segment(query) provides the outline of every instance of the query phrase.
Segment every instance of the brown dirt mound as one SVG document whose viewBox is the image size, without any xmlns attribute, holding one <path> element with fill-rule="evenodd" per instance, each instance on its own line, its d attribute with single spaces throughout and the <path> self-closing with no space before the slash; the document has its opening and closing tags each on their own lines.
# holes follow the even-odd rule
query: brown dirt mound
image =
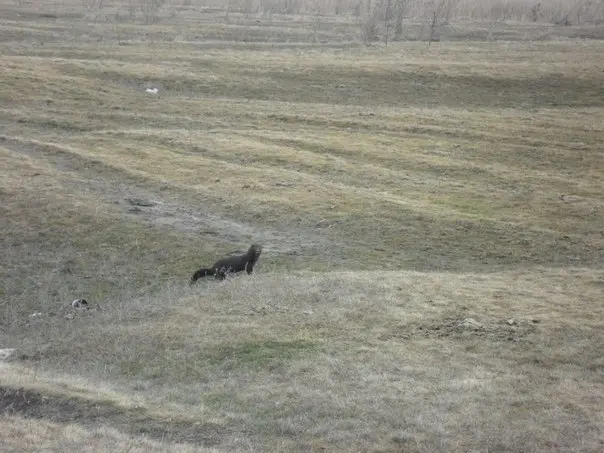
<svg viewBox="0 0 604 453">
<path fill-rule="evenodd" d="M 532 320 L 505 319 L 501 320 L 479 320 L 469 317 L 454 316 L 435 320 L 429 320 L 419 323 L 395 327 L 388 336 L 394 338 L 410 339 L 414 337 L 421 336 L 428 338 L 443 338 L 456 339 L 483 338 L 493 341 L 515 341 L 528 340 L 529 335 L 534 332 L 538 321 Z"/>
</svg>

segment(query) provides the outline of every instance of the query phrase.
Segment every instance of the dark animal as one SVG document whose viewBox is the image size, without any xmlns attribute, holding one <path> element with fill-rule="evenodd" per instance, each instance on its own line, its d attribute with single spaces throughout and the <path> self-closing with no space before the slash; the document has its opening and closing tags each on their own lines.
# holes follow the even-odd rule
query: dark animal
<svg viewBox="0 0 604 453">
<path fill-rule="evenodd" d="M 256 263 L 257 262 L 262 251 L 262 246 L 255 244 L 251 245 L 246 254 L 239 256 L 234 256 L 221 259 L 216 262 L 209 268 L 202 268 L 196 271 L 191 278 L 190 284 L 193 284 L 200 278 L 213 275 L 215 279 L 222 280 L 226 278 L 227 274 L 240 272 L 245 270 L 249 274 L 253 273 L 253 268 Z"/>
</svg>

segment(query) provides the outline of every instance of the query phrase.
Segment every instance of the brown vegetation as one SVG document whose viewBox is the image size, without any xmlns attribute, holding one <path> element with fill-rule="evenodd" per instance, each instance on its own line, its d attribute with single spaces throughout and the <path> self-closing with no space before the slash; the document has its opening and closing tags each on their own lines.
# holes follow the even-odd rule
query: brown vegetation
<svg viewBox="0 0 604 453">
<path fill-rule="evenodd" d="M 410 1 L 399 35 L 396 9 L 386 18 L 376 5 L 350 2 L 284 2 L 228 1 L 228 23 L 223 1 L 163 2 L 147 21 L 136 2 L 0 1 L 0 249 L 0 349 L 16 349 L 0 366 L 0 451 L 31 452 L 293 452 L 601 452 L 603 444 L 603 310 L 602 137 L 604 133 L 603 50 L 602 29 L 589 21 L 562 27 L 547 19 L 558 3 L 544 2 L 534 23 L 527 3 L 452 3 L 436 16 Z M 267 247 L 256 276 L 192 289 L 185 282 L 200 261 L 214 262 L 215 251 L 242 250 L 255 240 Z M 388 45 L 364 46 L 362 31 L 371 12 L 376 14 L 375 38 L 383 40 L 388 27 Z M 84 298 L 95 309 L 68 311 L 74 298 Z"/>
</svg>

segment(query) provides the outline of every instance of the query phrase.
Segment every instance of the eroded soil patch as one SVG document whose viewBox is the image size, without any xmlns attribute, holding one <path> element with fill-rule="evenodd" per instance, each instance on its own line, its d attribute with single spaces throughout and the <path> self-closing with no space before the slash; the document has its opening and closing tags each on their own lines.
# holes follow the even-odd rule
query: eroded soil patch
<svg viewBox="0 0 604 453">
<path fill-rule="evenodd" d="M 411 339 L 415 337 L 461 339 L 480 338 L 490 341 L 510 341 L 514 342 L 524 340 L 536 331 L 537 320 L 525 320 L 509 319 L 485 320 L 461 316 L 453 316 L 435 320 L 430 320 L 403 326 L 396 327 L 386 336 L 393 338 Z"/>
<path fill-rule="evenodd" d="M 111 402 L 95 401 L 71 396 L 47 394 L 22 388 L 0 387 L 0 413 L 11 415 L 15 414 L 26 418 L 43 419 L 59 423 L 74 423 L 87 426 L 97 427 L 101 424 L 109 425 L 116 429 L 132 435 L 144 435 L 156 440 L 174 442 L 185 442 L 208 446 L 218 445 L 228 430 L 224 426 L 214 423 L 163 417 L 150 414 L 147 409 L 141 407 L 131 408 L 120 407 Z"/>
<path fill-rule="evenodd" d="M 302 242 L 300 237 L 304 236 L 304 242 L 325 247 L 330 242 L 308 231 L 286 231 L 257 226 L 247 222 L 234 220 L 214 212 L 199 199 L 199 193 L 194 196 L 180 192 L 176 188 L 165 185 L 155 185 L 142 175 L 137 175 L 109 165 L 97 159 L 79 155 L 57 145 L 4 136 L 0 136 L 2 146 L 14 152 L 22 154 L 47 163 L 52 168 L 57 169 L 57 175 L 62 175 L 61 183 L 71 192 L 88 194 L 107 207 L 111 207 L 125 214 L 136 216 L 138 220 L 153 226 L 171 228 L 185 234 L 197 234 L 215 236 L 234 243 L 247 244 L 248 240 L 241 238 L 251 238 L 271 245 L 271 251 L 286 254 L 300 249 Z"/>
</svg>

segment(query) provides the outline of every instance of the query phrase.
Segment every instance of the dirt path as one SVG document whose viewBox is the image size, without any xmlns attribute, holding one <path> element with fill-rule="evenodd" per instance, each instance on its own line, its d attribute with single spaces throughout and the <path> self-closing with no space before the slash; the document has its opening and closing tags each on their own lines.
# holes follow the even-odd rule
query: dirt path
<svg viewBox="0 0 604 453">
<path fill-rule="evenodd" d="M 150 413 L 144 408 L 127 408 L 119 407 L 110 402 L 95 401 L 77 397 L 39 392 L 22 388 L 0 387 L 0 414 L 19 415 L 27 418 L 42 419 L 57 423 L 75 423 L 91 428 L 96 428 L 101 424 L 107 425 L 131 435 L 145 435 L 155 440 L 173 442 L 186 442 L 206 446 L 214 446 L 220 444 L 221 440 L 227 433 L 228 429 L 218 424 L 210 422 L 202 422 L 186 419 L 179 419 L 175 417 L 161 417 Z"/>
<path fill-rule="evenodd" d="M 61 183 L 69 192 L 85 194 L 112 210 L 116 209 L 126 215 L 156 227 L 173 228 L 183 233 L 214 236 L 217 240 L 237 244 L 244 250 L 251 241 L 260 242 L 273 253 L 288 254 L 296 254 L 305 249 L 325 249 L 332 241 L 313 231 L 278 230 L 225 217 L 212 208 L 217 202 L 213 200 L 203 199 L 203 195 L 195 194 L 167 185 L 160 186 L 156 183 L 148 179 L 108 165 L 100 160 L 92 159 L 71 152 L 66 148 L 54 144 L 14 137 L 0 136 L 0 145 L 13 152 L 29 156 L 37 161 L 43 161 L 55 170 Z M 199 195 L 199 201 L 194 200 Z"/>
</svg>

